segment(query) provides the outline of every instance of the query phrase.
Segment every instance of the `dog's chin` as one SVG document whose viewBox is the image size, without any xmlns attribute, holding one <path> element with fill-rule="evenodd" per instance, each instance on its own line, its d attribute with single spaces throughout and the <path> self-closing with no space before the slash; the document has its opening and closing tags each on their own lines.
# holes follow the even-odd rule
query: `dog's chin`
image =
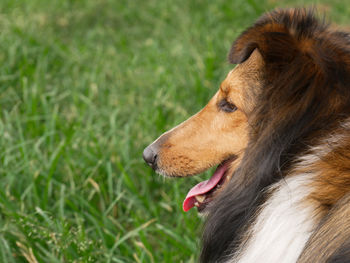
<svg viewBox="0 0 350 263">
<path fill-rule="evenodd" d="M 204 218 L 207 215 L 208 209 L 218 195 L 226 186 L 230 180 L 232 175 L 231 167 L 233 162 L 237 159 L 237 156 L 231 156 L 218 164 L 216 169 L 214 173 L 211 178 L 205 181 L 201 182 L 195 186 L 191 188 L 183 202 L 183 210 L 186 212 L 190 210 L 191 208 L 196 207 L 199 215 Z M 156 171 L 157 173 L 166 177 L 186 177 L 196 175 L 200 173 L 187 174 L 187 175 L 170 174 L 160 167 L 157 167 Z M 207 169 L 211 168 L 212 166 Z M 202 171 L 203 172 L 207 170 Z"/>
</svg>

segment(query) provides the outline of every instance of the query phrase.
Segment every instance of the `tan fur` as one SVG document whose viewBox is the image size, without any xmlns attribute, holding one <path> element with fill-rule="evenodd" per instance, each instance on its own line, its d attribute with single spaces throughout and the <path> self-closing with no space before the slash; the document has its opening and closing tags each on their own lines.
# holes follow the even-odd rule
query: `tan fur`
<svg viewBox="0 0 350 263">
<path fill-rule="evenodd" d="M 223 161 L 228 158 L 235 156 L 239 158 L 242 154 L 248 140 L 247 127 L 247 115 L 253 108 L 254 104 L 254 100 L 246 100 L 250 89 L 256 89 L 260 86 L 259 77 L 259 70 L 262 66 L 262 58 L 257 50 L 247 61 L 239 65 L 229 73 L 227 77 L 222 83 L 219 90 L 204 108 L 198 113 L 183 123 L 161 136 L 158 140 L 162 142 L 158 156 L 158 165 L 160 172 L 169 176 L 184 176 L 197 174 Z M 218 107 L 218 103 L 224 98 L 229 102 L 237 106 L 237 111 L 230 113 L 224 112 Z M 235 167 L 237 162 L 230 166 Z"/>
<path fill-rule="evenodd" d="M 346 194 L 350 191 L 350 151 L 349 153 L 350 145 L 350 136 L 347 132 L 338 134 L 338 142 L 329 143 L 324 147 L 332 147 L 327 154 L 309 168 L 313 170 L 318 175 L 316 180 L 311 185 L 312 189 L 314 189 L 312 193 L 309 197 L 310 200 L 318 203 L 320 209 L 325 212 L 335 204 Z"/>
</svg>

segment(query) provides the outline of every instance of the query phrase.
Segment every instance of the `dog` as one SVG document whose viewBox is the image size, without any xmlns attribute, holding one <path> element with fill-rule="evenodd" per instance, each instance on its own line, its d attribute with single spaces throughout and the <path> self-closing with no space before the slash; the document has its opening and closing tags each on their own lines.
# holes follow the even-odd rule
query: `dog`
<svg viewBox="0 0 350 263">
<path fill-rule="evenodd" d="M 251 263 L 260 262 L 278 263 L 285 262 L 350 262 L 350 35 L 336 29 L 317 17 L 316 11 L 303 8 L 277 9 L 263 15 L 234 41 L 228 56 L 229 62 L 237 65 L 227 76 L 214 96 L 202 110 L 181 124 L 162 135 L 144 150 L 143 159 L 159 174 L 172 177 L 184 177 L 200 173 L 216 165 L 217 169 L 211 178 L 193 187 L 186 196 L 183 206 L 185 212 L 194 207 L 207 216 L 202 238 L 201 262 Z"/>
</svg>

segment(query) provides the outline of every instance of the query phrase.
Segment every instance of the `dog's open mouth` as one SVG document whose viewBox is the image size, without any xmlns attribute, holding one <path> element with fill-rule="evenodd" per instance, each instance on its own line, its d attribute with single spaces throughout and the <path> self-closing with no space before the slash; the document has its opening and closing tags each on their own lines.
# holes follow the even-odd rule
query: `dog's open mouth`
<svg viewBox="0 0 350 263">
<path fill-rule="evenodd" d="M 213 199 L 217 194 L 229 180 L 231 176 L 227 174 L 227 173 L 234 158 L 225 161 L 219 164 L 211 178 L 205 181 L 199 183 L 190 190 L 187 195 L 183 203 L 183 210 L 186 212 L 193 207 L 197 207 L 198 211 L 202 212 Z"/>
</svg>

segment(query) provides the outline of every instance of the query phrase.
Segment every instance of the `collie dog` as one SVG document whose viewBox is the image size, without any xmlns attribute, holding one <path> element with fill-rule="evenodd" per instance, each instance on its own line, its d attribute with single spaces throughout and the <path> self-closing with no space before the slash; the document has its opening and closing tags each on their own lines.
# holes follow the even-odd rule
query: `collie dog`
<svg viewBox="0 0 350 263">
<path fill-rule="evenodd" d="M 201 262 L 253 263 L 260 262 L 278 263 L 287 262 L 350 262 L 350 37 L 347 33 L 339 31 L 317 18 L 314 11 L 306 9 L 278 9 L 263 15 L 234 42 L 228 56 L 230 62 L 237 65 L 227 76 L 214 96 L 200 112 L 161 136 L 144 150 L 143 158 L 157 172 L 166 176 L 183 177 L 200 173 L 218 164 L 212 178 L 193 187 L 186 196 L 183 205 L 185 212 L 194 206 L 207 216 L 202 239 Z"/>
</svg>

